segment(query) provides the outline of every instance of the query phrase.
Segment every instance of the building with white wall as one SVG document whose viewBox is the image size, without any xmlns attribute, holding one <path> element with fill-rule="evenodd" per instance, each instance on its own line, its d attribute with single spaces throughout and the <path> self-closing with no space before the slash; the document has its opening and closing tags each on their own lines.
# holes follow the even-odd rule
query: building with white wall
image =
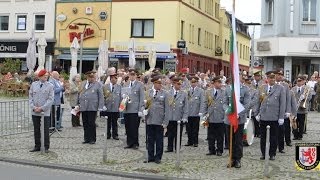
<svg viewBox="0 0 320 180">
<path fill-rule="evenodd" d="M 311 75 L 314 71 L 320 71 L 320 1 L 316 0 L 261 0 L 261 36 L 255 43 L 255 56 L 262 57 L 264 64 L 264 72 L 278 68 L 284 68 L 285 77 L 289 80 L 293 80 L 299 74 L 307 74 Z"/>
<path fill-rule="evenodd" d="M 22 70 L 26 70 L 26 65 L 25 60 L 28 43 L 28 39 L 31 37 L 31 33 L 34 28 L 35 31 L 35 36 L 37 40 L 41 36 L 45 37 L 47 41 L 46 54 L 46 62 L 51 62 L 54 53 L 55 33 L 54 23 L 55 21 L 55 0 L 0 0 L 0 62 L 6 58 L 10 58 L 23 60 Z"/>
</svg>

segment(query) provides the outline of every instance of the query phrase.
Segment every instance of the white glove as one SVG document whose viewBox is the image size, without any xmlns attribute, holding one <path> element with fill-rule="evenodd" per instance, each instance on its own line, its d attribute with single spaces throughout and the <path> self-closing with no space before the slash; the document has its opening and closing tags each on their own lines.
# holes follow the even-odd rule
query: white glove
<svg viewBox="0 0 320 180">
<path fill-rule="evenodd" d="M 301 100 L 304 100 L 305 98 L 304 94 L 303 93 L 300 97 Z"/>
<path fill-rule="evenodd" d="M 258 122 L 260 122 L 260 115 L 258 115 L 256 116 L 255 117 Z"/>
<path fill-rule="evenodd" d="M 163 129 L 166 129 L 168 127 L 166 125 L 162 124 Z"/>
<path fill-rule="evenodd" d="M 203 113 L 201 113 L 197 114 L 201 117 L 203 116 Z"/>
<path fill-rule="evenodd" d="M 104 105 L 102 110 L 104 111 L 107 111 L 106 105 L 105 107 Z"/>
<path fill-rule="evenodd" d="M 138 117 L 143 117 L 143 113 L 142 112 L 138 112 Z"/>
<path fill-rule="evenodd" d="M 285 113 L 285 117 L 288 118 L 290 117 L 290 113 Z"/>
<path fill-rule="evenodd" d="M 146 109 L 147 110 L 143 110 L 143 115 L 146 116 L 148 115 L 148 110 Z"/>
<path fill-rule="evenodd" d="M 278 121 L 279 125 L 283 125 L 284 123 L 284 119 L 279 119 Z"/>
<path fill-rule="evenodd" d="M 187 123 L 189 121 L 186 119 L 182 119 L 183 124 L 184 123 Z"/>
<path fill-rule="evenodd" d="M 126 98 L 126 94 L 123 94 L 122 97 L 123 99 Z"/>
<path fill-rule="evenodd" d="M 77 112 L 80 108 L 79 106 L 75 106 L 74 108 Z"/>
</svg>

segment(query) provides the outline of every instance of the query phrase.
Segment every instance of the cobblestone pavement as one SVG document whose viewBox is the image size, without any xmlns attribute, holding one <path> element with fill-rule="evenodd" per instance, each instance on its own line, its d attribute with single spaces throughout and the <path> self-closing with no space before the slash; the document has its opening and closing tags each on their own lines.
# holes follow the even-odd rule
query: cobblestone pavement
<svg viewBox="0 0 320 180">
<path fill-rule="evenodd" d="M 161 165 L 153 163 L 144 164 L 145 154 L 145 133 L 143 122 L 140 127 L 140 146 L 139 150 L 124 149 L 125 143 L 124 126 L 119 128 L 119 133 L 120 141 L 112 140 L 107 140 L 108 152 L 108 163 L 102 163 L 102 156 L 104 141 L 104 118 L 98 118 L 96 123 L 100 126 L 97 129 L 97 143 L 94 145 L 83 145 L 83 128 L 72 128 L 70 120 L 69 110 L 65 110 L 64 114 L 63 124 L 64 128 L 61 133 L 61 137 L 56 133 L 51 136 L 50 153 L 43 155 L 40 153 L 29 153 L 28 151 L 34 147 L 33 132 L 23 134 L 0 137 L 0 157 L 28 160 L 39 162 L 44 162 L 105 170 L 142 174 L 195 179 L 262 179 L 264 170 L 264 161 L 259 160 L 261 155 L 259 145 L 259 139 L 255 139 L 254 144 L 248 147 L 244 147 L 244 156 L 242 160 L 242 169 L 226 168 L 228 161 L 228 153 L 225 151 L 221 157 L 215 156 L 206 156 L 208 149 L 206 138 L 206 129 L 200 127 L 200 132 L 199 147 L 188 147 L 182 146 L 181 153 L 181 168 L 175 168 L 175 162 L 176 154 L 172 153 L 164 153 Z M 285 146 L 285 154 L 277 154 L 276 160 L 270 162 L 270 171 L 271 179 L 320 179 L 319 171 L 297 171 L 295 168 L 295 159 L 294 146 L 291 147 Z M 304 137 L 302 142 L 320 142 L 320 122 L 319 113 L 313 112 L 308 115 L 307 133 Z M 186 144 L 187 137 L 184 133 L 182 140 L 182 145 Z M 165 149 L 167 143 L 165 138 Z M 293 141 L 293 144 L 298 141 Z"/>
</svg>

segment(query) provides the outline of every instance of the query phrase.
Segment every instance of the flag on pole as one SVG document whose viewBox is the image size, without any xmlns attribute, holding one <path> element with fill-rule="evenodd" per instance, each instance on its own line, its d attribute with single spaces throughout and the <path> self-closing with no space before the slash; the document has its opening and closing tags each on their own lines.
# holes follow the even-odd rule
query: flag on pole
<svg viewBox="0 0 320 180">
<path fill-rule="evenodd" d="M 236 27 L 235 14 L 233 9 L 232 16 L 232 30 L 230 38 L 231 45 L 230 48 L 231 55 L 230 55 L 231 75 L 231 98 L 229 104 L 229 108 L 227 109 L 227 113 L 230 124 L 233 128 L 234 132 L 236 132 L 238 127 L 238 114 L 244 110 L 243 106 L 240 102 L 240 89 L 239 68 L 239 63 L 236 42 Z"/>
</svg>

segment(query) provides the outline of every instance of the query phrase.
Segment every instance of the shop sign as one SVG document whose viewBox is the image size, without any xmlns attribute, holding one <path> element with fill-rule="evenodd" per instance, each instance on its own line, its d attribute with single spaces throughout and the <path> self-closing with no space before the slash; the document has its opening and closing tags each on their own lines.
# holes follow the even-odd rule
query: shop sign
<svg viewBox="0 0 320 180">
<path fill-rule="evenodd" d="M 84 35 L 83 40 L 84 40 L 94 37 L 94 30 L 90 28 L 86 28 L 84 32 Z M 69 40 L 72 44 L 72 42 L 75 37 L 77 37 L 77 38 L 80 42 L 81 38 L 81 36 L 82 32 L 70 32 L 69 35 Z M 78 30 L 79 28 L 79 26 L 75 25 L 71 25 L 70 24 L 69 29 L 74 30 Z"/>
<path fill-rule="evenodd" d="M 259 41 L 261 42 L 257 42 L 257 50 L 260 51 L 270 51 L 270 42 L 268 41 Z"/>
<path fill-rule="evenodd" d="M 17 46 L 12 45 L 8 45 L 0 44 L 0 52 L 16 52 L 17 50 Z"/>
<path fill-rule="evenodd" d="M 313 41 L 309 42 L 309 51 L 319 51 L 320 53 L 320 41 Z"/>
<path fill-rule="evenodd" d="M 177 48 L 186 48 L 186 41 L 178 41 L 177 44 Z"/>
<path fill-rule="evenodd" d="M 171 51 L 170 46 L 170 44 L 164 43 L 150 43 L 140 42 L 136 42 L 135 45 L 135 51 L 138 52 L 149 52 L 152 48 L 153 47 L 155 48 L 156 52 L 169 52 Z M 114 50 L 115 51 L 128 51 L 128 48 L 129 42 L 115 42 L 114 44 L 113 42 Z"/>
<path fill-rule="evenodd" d="M 58 16 L 57 14 L 56 20 L 59 22 L 64 22 L 67 18 L 67 16 L 63 14 L 59 14 Z"/>
</svg>

